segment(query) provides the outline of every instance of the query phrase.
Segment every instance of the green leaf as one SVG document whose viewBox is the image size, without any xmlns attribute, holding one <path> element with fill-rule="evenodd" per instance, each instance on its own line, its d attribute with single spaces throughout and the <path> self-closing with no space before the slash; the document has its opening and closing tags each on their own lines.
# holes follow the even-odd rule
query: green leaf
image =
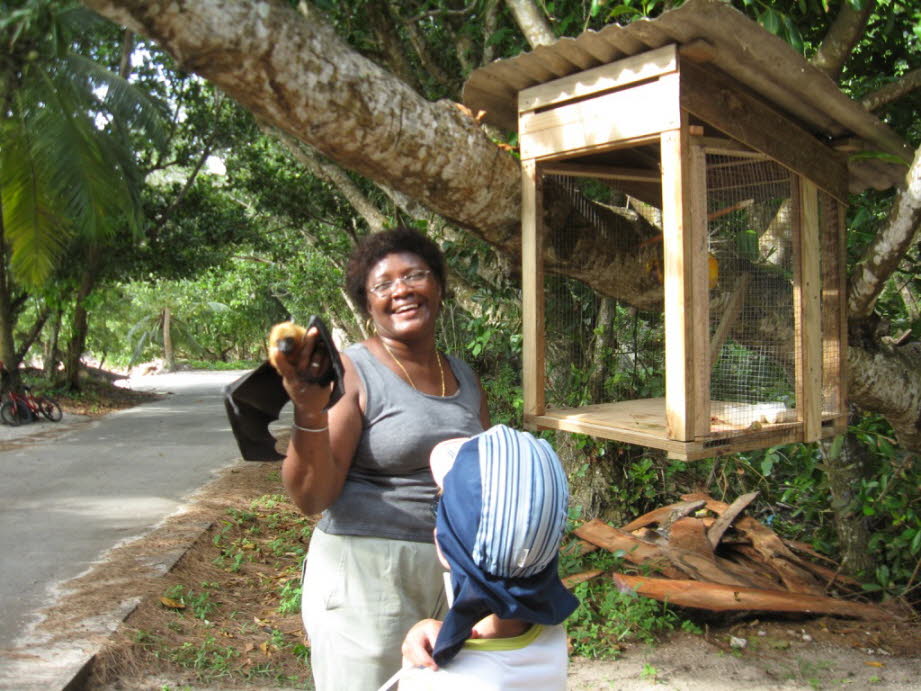
<svg viewBox="0 0 921 691">
<path fill-rule="evenodd" d="M 853 153 L 848 156 L 849 160 L 876 160 L 904 166 L 908 168 L 910 164 L 902 158 L 896 155 L 881 151 L 862 151 Z"/>
<path fill-rule="evenodd" d="M 758 15 L 758 21 L 765 29 L 773 34 L 778 35 L 780 34 L 782 26 L 782 21 L 780 15 L 771 9 L 767 9 Z"/>
<path fill-rule="evenodd" d="M 775 464 L 779 458 L 776 452 L 769 450 L 765 455 L 761 463 L 761 468 L 763 476 L 770 476 Z"/>
</svg>

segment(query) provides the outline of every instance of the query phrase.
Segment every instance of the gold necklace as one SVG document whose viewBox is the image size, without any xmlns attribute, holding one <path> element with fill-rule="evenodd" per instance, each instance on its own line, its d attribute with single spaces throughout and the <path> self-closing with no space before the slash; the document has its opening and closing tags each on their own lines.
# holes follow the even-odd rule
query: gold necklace
<svg viewBox="0 0 921 691">
<path fill-rule="evenodd" d="M 381 344 L 390 355 L 403 373 L 414 390 L 418 390 L 406 368 L 396 356 L 383 339 L 380 339 Z M 436 358 L 439 368 L 441 384 L 441 397 L 445 397 L 446 393 L 446 386 L 442 360 L 436 349 Z"/>
</svg>

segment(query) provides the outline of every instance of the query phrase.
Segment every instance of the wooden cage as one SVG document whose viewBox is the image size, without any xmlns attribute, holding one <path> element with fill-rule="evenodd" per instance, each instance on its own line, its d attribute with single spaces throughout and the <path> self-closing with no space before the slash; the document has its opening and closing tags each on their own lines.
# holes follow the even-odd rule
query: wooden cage
<svg viewBox="0 0 921 691">
<path fill-rule="evenodd" d="M 846 425 L 844 205 L 849 188 L 845 158 L 720 71 L 691 59 L 698 47 L 672 44 L 521 90 L 518 95 L 518 125 L 523 179 L 522 246 L 525 424 L 534 428 L 575 432 L 662 449 L 674 458 L 690 460 L 785 443 L 815 440 L 842 432 Z M 548 242 L 555 242 L 546 226 L 545 198 L 551 185 L 555 194 L 583 195 L 577 186 L 585 179 L 658 209 L 662 243 L 646 250 L 660 275 L 664 325 L 664 396 L 560 408 L 549 407 L 546 401 L 545 312 Z M 790 393 L 774 393 L 766 401 L 721 400 L 714 383 L 717 364 L 731 334 L 748 328 L 739 322 L 745 303 L 772 296 L 790 303 L 781 310 L 790 322 L 772 327 L 780 333 L 789 328 L 790 353 L 777 357 L 791 374 Z M 732 228 L 732 217 L 749 226 L 755 198 L 771 207 L 773 218 L 762 229 Z M 740 372 L 762 357 L 744 346 L 730 346 L 743 355 L 743 363 L 728 366 Z M 712 285 L 719 256 L 735 274 L 721 276 L 720 291 Z M 755 287 L 750 276 L 760 274 L 785 290 Z M 603 233 L 599 219 L 585 221 Z M 739 249 L 745 241 L 751 249 L 747 256 Z M 760 175 L 757 185 L 742 178 Z M 784 225 L 782 239 L 775 226 Z"/>
</svg>

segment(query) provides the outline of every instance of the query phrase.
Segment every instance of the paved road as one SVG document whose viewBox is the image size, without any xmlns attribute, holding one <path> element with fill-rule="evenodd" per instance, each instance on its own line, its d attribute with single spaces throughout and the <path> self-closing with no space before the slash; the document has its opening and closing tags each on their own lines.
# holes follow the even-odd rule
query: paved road
<svg viewBox="0 0 921 691">
<path fill-rule="evenodd" d="M 0 453 L 0 651 L 14 647 L 17 639 L 27 631 L 35 610 L 49 603 L 59 585 L 84 572 L 111 547 L 145 533 L 184 505 L 183 499 L 205 484 L 215 472 L 239 459 L 223 408 L 220 389 L 241 372 L 188 372 L 129 379 L 130 388 L 171 392 L 165 399 L 110 414 L 102 419 L 73 423 L 68 431 L 38 443 Z M 32 434 L 44 426 L 51 435 L 50 422 L 26 426 Z"/>
</svg>

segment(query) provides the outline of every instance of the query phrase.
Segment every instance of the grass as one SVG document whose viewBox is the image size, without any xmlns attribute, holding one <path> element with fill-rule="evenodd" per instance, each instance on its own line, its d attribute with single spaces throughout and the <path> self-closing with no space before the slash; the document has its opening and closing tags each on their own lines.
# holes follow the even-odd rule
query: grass
<svg viewBox="0 0 921 691">
<path fill-rule="evenodd" d="M 567 630 L 574 655 L 596 659 L 617 659 L 624 643 L 632 640 L 654 645 L 663 634 L 677 630 L 700 634 L 700 628 L 692 621 L 682 617 L 675 609 L 655 600 L 638 596 L 634 591 L 622 592 L 611 577 L 601 576 L 576 585 L 573 592 L 580 601 L 579 607 L 567 621 Z M 560 569 L 563 576 L 599 569 L 606 575 L 615 572 L 635 572 L 636 568 L 626 562 L 623 551 L 611 552 L 600 550 L 579 554 L 576 541 L 564 545 L 561 554 Z"/>
<path fill-rule="evenodd" d="M 159 595 L 142 603 L 94 673 L 97 684 L 118 682 L 122 688 L 150 688 L 150 674 L 194 685 L 253 685 L 311 689 L 312 684 L 300 617 L 300 569 L 314 521 L 302 515 L 285 496 L 272 491 L 226 509 L 177 567 L 167 577 Z M 277 470 L 264 466 L 266 472 L 261 484 L 268 487 L 281 485 Z M 133 678 L 139 686 L 130 686 Z"/>
</svg>

